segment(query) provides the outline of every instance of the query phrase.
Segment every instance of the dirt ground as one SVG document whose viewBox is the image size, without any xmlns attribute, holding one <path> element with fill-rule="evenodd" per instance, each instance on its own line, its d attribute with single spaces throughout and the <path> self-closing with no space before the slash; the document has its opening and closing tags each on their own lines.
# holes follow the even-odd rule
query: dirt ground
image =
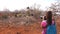
<svg viewBox="0 0 60 34">
<path fill-rule="evenodd" d="M 0 28 L 0 34 L 41 34 L 41 31 L 42 29 L 40 25 L 40 22 L 38 22 L 31 25 L 27 26 L 22 25 L 22 26 L 15 28 L 17 27 L 4 27 Z M 60 18 L 56 19 L 57 30 L 57 34 L 60 34 Z"/>
</svg>

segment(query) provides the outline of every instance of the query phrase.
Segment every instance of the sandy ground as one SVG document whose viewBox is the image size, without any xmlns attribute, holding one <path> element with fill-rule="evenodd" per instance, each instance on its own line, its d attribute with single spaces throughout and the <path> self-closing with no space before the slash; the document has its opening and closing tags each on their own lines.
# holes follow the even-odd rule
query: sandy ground
<svg viewBox="0 0 60 34">
<path fill-rule="evenodd" d="M 31 25 L 27 26 L 22 25 L 22 26 L 15 28 L 17 27 L 4 27 L 0 28 L 0 34 L 41 34 L 41 31 L 42 29 L 40 25 L 40 22 L 38 22 Z M 57 30 L 57 34 L 60 34 L 60 18 L 56 19 Z"/>
</svg>

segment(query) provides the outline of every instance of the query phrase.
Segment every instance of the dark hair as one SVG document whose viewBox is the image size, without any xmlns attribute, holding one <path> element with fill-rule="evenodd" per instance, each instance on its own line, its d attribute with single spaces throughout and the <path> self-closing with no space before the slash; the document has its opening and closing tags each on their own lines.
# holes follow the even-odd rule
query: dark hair
<svg viewBox="0 0 60 34">
<path fill-rule="evenodd" d="M 44 20 L 46 20 L 46 16 L 44 16 Z"/>
<path fill-rule="evenodd" d="M 47 19 L 47 24 L 50 25 L 52 24 L 52 11 L 48 11 L 46 15 Z"/>
<path fill-rule="evenodd" d="M 42 17 L 39 18 L 44 19 Z"/>
</svg>

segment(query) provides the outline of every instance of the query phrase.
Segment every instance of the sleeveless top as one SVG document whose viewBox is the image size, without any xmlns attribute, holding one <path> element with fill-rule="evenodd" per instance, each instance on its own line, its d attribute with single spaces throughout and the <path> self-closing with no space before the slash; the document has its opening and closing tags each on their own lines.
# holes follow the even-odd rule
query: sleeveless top
<svg viewBox="0 0 60 34">
<path fill-rule="evenodd" d="M 54 21 L 52 21 L 52 24 L 47 27 L 46 34 L 57 34 L 56 27 L 56 25 Z"/>
</svg>

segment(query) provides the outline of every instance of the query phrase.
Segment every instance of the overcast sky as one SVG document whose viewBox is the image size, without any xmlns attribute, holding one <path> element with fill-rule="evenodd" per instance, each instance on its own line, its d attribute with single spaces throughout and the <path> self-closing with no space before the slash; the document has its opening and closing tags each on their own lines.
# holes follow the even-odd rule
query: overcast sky
<svg viewBox="0 0 60 34">
<path fill-rule="evenodd" d="M 0 10 L 2 10 L 6 8 L 12 11 L 16 9 L 19 9 L 17 10 L 24 8 L 28 7 L 26 6 L 31 6 L 35 4 L 33 3 L 40 4 L 41 5 L 41 9 L 44 9 L 45 11 L 45 7 L 47 7 L 51 5 L 51 3 L 57 2 L 54 0 L 0 0 Z"/>
</svg>

